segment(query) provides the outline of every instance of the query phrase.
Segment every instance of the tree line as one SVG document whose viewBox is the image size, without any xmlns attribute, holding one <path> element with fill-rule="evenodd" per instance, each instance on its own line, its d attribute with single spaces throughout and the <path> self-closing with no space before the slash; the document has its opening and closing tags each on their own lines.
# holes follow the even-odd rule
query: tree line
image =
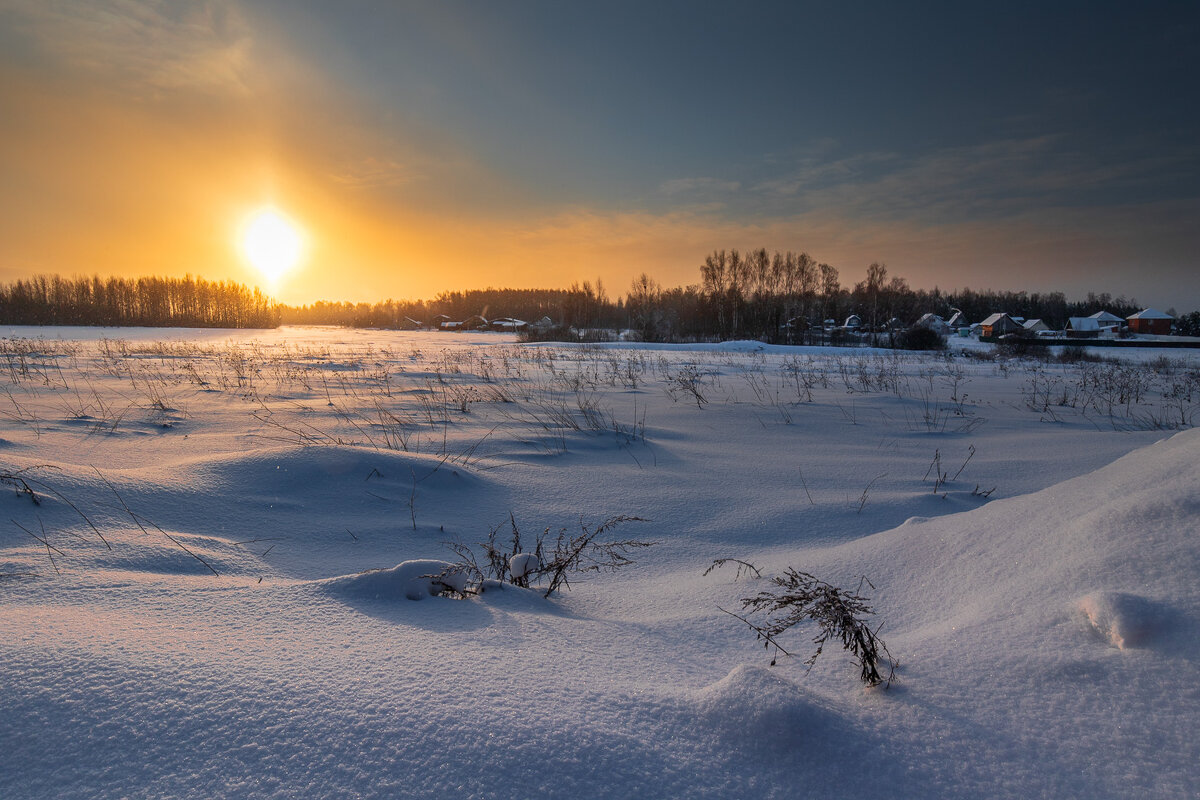
<svg viewBox="0 0 1200 800">
<path fill-rule="evenodd" d="M 862 280 L 843 286 L 840 270 L 803 252 L 757 250 L 713 250 L 699 267 L 699 283 L 669 289 L 644 272 L 623 293 L 611 297 L 601 280 L 577 282 L 566 289 L 492 288 L 442 292 L 429 300 L 388 300 L 376 303 L 320 302 L 299 306 L 278 305 L 257 288 L 193 277 L 120 278 L 40 276 L 0 285 L 0 324 L 269 328 L 284 324 L 317 324 L 396 329 L 432 324 L 442 315 L 450 319 L 515 317 L 532 323 L 546 318 L 563 330 L 632 329 L 645 341 L 683 341 L 748 338 L 772 342 L 807 342 L 831 320 L 838 326 L 855 313 L 867 328 L 910 325 L 926 312 L 949 318 L 958 310 L 972 323 L 998 311 L 1046 322 L 1051 328 L 1062 329 L 1069 318 L 1106 310 L 1124 318 L 1141 309 L 1136 300 L 1089 292 L 1082 300 L 1068 300 L 1062 292 L 915 289 L 880 262 L 869 264 Z M 1199 314 L 1181 316 L 1179 330 L 1196 328 Z"/>
<path fill-rule="evenodd" d="M 189 275 L 182 278 L 158 277 L 124 278 L 77 277 L 67 278 L 56 275 L 41 275 L 0 285 L 0 323 L 11 325 L 71 325 L 238 328 L 272 328 L 280 325 L 280 306 L 258 289 L 227 281 L 210 281 Z"/>
<path fill-rule="evenodd" d="M 751 251 L 713 250 L 700 266 L 699 283 L 668 289 L 646 273 L 636 277 L 624 295 L 610 296 L 601 281 L 576 283 L 567 289 L 487 289 L 440 293 L 432 300 L 350 304 L 324 302 L 282 309 L 285 324 L 334 324 L 361 327 L 396 328 L 411 327 L 411 321 L 427 323 L 443 314 L 458 321 L 476 315 L 486 318 L 513 317 L 533 322 L 545 317 L 563 329 L 633 329 L 644 341 L 678 341 L 747 338 L 772 342 L 807 341 L 830 321 L 839 326 L 852 314 L 858 315 L 867 329 L 910 325 L 927 312 L 949 319 L 957 310 L 970 322 L 978 322 L 999 310 L 1028 319 L 1043 319 L 1051 328 L 1064 329 L 1068 319 L 1107 310 L 1123 318 L 1142 309 L 1135 299 L 1089 292 L 1084 299 L 1070 300 L 1061 292 L 915 289 L 880 262 L 869 264 L 862 280 L 843 286 L 840 270 L 803 252 L 770 252 L 760 247 Z"/>
</svg>

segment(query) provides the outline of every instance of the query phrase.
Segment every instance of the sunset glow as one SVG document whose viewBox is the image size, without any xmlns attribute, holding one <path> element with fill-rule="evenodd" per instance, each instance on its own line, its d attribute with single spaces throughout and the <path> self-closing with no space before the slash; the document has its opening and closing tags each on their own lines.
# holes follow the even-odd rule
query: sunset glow
<svg viewBox="0 0 1200 800">
<path fill-rule="evenodd" d="M 1152 14 L 1135 5 L 1086 17 L 1053 4 L 1035 4 L 1017 13 L 993 4 L 959 4 L 933 15 L 872 1 L 869 14 L 821 4 L 756 3 L 694 11 L 685 4 L 648 4 L 635 24 L 616 8 L 534 3 L 312 3 L 210 3 L 0 1 L 0 241 L 0 282 L 39 273 L 172 274 L 262 284 L 281 303 L 421 297 L 491 285 L 557 288 L 599 278 L 614 295 L 644 271 L 666 287 L 697 283 L 704 257 L 719 247 L 804 252 L 837 268 L 850 286 L 877 260 L 916 287 L 1113 293 L 1165 308 L 1200 306 L 1196 133 L 1198 113 L 1186 98 L 1197 59 L 1195 10 L 1185 4 Z M 249 239 L 248 203 L 275 206 Z M 1020 70 L 1010 68 L 1013 52 L 1028 54 Z M 846 61 L 848 41 L 862 57 Z"/>
<path fill-rule="evenodd" d="M 273 284 L 298 264 L 303 253 L 304 237 L 299 228 L 285 216 L 273 208 L 264 208 L 254 213 L 245 225 L 240 241 L 241 250 L 247 261 Z"/>
</svg>

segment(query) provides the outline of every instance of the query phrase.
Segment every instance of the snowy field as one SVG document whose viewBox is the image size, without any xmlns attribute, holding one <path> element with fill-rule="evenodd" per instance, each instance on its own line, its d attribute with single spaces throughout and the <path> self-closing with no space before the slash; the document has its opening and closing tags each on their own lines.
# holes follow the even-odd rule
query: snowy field
<svg viewBox="0 0 1200 800">
<path fill-rule="evenodd" d="M 1200 431 L 1200 351 L 1098 351 L 1120 364 L 989 358 L 990 348 L 957 341 L 951 355 L 763 346 L 521 345 L 508 336 L 291 328 L 257 332 L 0 328 L 0 687 L 0 798 L 319 797 L 921 797 L 1188 798 L 1200 795 Z M 853 657 L 831 641 L 809 670 L 816 627 L 806 622 L 779 636 L 793 657 L 778 657 L 729 613 L 790 567 L 870 598 L 878 633 L 898 665 L 890 688 L 864 686 Z M 619 515 L 633 516 L 599 538 L 648 542 L 622 570 L 569 574 L 570 586 L 543 598 L 547 575 L 528 588 L 465 580 L 466 596 L 427 596 L 436 565 L 393 566 L 421 558 L 453 562 L 492 533 L 507 546 L 514 521 L 528 548 L 540 532 L 579 534 Z M 741 558 L 762 570 L 759 579 L 728 566 L 703 575 L 717 558 Z"/>
</svg>

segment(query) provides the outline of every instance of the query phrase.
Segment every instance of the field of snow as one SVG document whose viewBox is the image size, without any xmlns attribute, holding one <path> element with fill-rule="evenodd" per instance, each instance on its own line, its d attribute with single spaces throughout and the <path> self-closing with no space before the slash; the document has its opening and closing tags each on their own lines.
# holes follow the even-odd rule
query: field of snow
<svg viewBox="0 0 1200 800">
<path fill-rule="evenodd" d="M 306 797 L 1194 797 L 1200 795 L 1200 430 L 1200 351 L 1102 352 L 1129 361 L 1064 363 L 998 358 L 971 344 L 948 355 L 766 346 L 520 345 L 509 336 L 292 328 L 260 332 L 0 328 L 0 686 L 0 798 Z M 560 593 L 491 585 L 481 594 L 411 598 L 437 564 L 488 538 L 590 530 L 617 515 L 635 516 L 602 536 L 651 542 L 621 571 L 577 573 Z M 898 665 L 891 688 L 863 686 L 852 657 L 831 642 L 808 671 L 815 627 L 797 626 L 780 637 L 794 657 L 778 659 L 729 613 L 790 566 L 869 597 L 878 631 Z M 739 575 L 733 566 L 702 574 L 719 557 L 752 561 L 764 577 Z"/>
</svg>

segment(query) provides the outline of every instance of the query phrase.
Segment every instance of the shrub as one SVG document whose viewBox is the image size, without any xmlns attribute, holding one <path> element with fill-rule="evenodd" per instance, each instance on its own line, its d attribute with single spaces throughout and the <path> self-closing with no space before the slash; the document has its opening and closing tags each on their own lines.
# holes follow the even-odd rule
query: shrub
<svg viewBox="0 0 1200 800">
<path fill-rule="evenodd" d="M 899 349 L 921 351 L 942 350 L 946 348 L 946 338 L 930 328 L 922 327 L 915 327 L 896 333 L 893 338 L 894 346 Z"/>
<path fill-rule="evenodd" d="M 817 650 L 803 662 L 810 670 L 823 651 L 824 645 L 831 639 L 841 641 L 843 649 L 851 653 L 860 669 L 860 680 L 868 686 L 889 686 L 894 676 L 896 664 L 883 641 L 864 619 L 874 614 L 868 599 L 859 594 L 861 588 L 852 593 L 822 581 L 807 573 L 788 568 L 783 575 L 769 578 L 772 588 L 741 599 L 743 614 L 720 610 L 740 620 L 754 631 L 757 640 L 777 651 L 770 664 L 776 664 L 778 654 L 792 656 L 777 640 L 780 635 L 797 624 L 809 620 L 817 623 L 818 632 L 812 640 Z M 747 568 L 757 573 L 757 569 L 745 562 L 734 559 L 718 559 L 705 571 L 705 575 L 730 561 L 739 565 L 739 575 Z M 880 672 L 881 662 L 886 662 L 888 670 L 886 677 Z M 750 618 L 757 614 L 761 615 L 761 621 Z"/>
<path fill-rule="evenodd" d="M 1060 349 L 1055 358 L 1057 362 L 1066 364 L 1091 363 L 1119 363 L 1118 359 L 1108 357 L 1089 349 L 1082 345 L 1066 345 Z"/>
<path fill-rule="evenodd" d="M 634 551 L 652 546 L 656 543 L 630 539 L 603 542 L 602 536 L 617 526 L 630 522 L 645 522 L 642 518 L 625 515 L 612 516 L 592 528 L 580 518 L 578 533 L 569 533 L 565 527 L 553 534 L 548 527 L 536 537 L 532 550 L 526 550 L 522 544 L 520 531 L 511 512 L 508 521 L 491 529 L 487 540 L 477 545 L 482 548 L 483 564 L 469 545 L 454 542 L 446 545 L 458 556 L 458 560 L 443 572 L 465 572 L 469 577 L 467 591 L 457 592 L 462 594 L 482 592 L 487 579 L 528 589 L 545 578 L 545 588 L 538 587 L 546 598 L 560 589 L 570 588 L 570 576 L 591 572 L 611 572 L 637 563 L 629 556 Z M 500 543 L 500 531 L 507 525 L 510 529 L 508 545 Z"/>
</svg>

